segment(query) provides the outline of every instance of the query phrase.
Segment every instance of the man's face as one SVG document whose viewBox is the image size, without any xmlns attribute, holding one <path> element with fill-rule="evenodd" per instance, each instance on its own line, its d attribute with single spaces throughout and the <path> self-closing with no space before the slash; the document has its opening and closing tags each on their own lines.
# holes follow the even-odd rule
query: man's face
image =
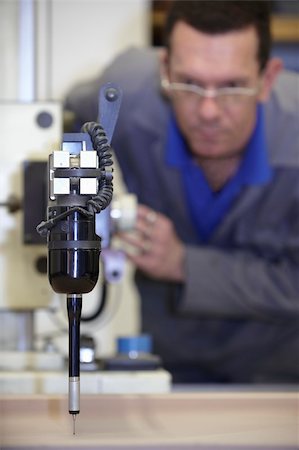
<svg viewBox="0 0 299 450">
<path fill-rule="evenodd" d="M 250 96 L 245 96 L 237 101 L 228 102 L 222 101 L 213 96 L 201 98 L 195 94 L 188 94 L 173 90 L 170 95 L 175 114 L 180 128 L 189 145 L 192 152 L 198 159 L 204 158 L 219 159 L 235 156 L 241 152 L 246 144 L 254 128 L 256 120 L 256 108 L 257 102 L 265 99 L 266 95 L 257 57 L 258 49 L 258 39 L 255 29 L 250 27 L 241 31 L 236 31 L 223 34 L 211 35 L 200 32 L 183 22 L 178 22 L 175 26 L 171 35 L 170 46 L 170 53 L 166 56 L 164 69 L 167 77 L 171 82 L 192 84 L 207 89 L 217 89 L 225 87 L 234 87 L 257 88 L 257 94 Z"/>
</svg>

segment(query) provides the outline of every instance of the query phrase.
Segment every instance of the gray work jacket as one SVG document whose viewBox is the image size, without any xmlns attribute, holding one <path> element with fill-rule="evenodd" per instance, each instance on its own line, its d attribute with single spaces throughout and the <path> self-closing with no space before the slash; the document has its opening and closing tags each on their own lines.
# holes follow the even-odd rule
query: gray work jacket
<svg viewBox="0 0 299 450">
<path fill-rule="evenodd" d="M 165 138 L 170 105 L 160 94 L 157 51 L 130 49 L 116 59 L 98 79 L 74 88 L 66 100 L 66 108 L 75 112 L 77 124 L 97 119 L 98 88 L 105 82 L 116 82 L 123 90 L 123 102 L 112 142 L 128 189 L 137 194 L 139 201 L 168 216 L 173 222 L 178 235 L 186 244 L 186 266 L 187 280 L 184 285 L 153 280 L 138 272 L 136 278 L 142 301 L 142 318 L 143 330 L 152 334 L 154 341 L 154 351 L 162 356 L 166 368 L 173 372 L 175 381 L 233 381 L 238 382 L 257 381 L 276 382 L 299 381 L 299 133 L 299 76 L 285 72 L 280 76 L 270 100 L 266 106 L 266 133 L 270 163 L 274 170 L 274 177 L 268 185 L 245 187 L 234 202 L 229 211 L 207 243 L 200 242 L 187 207 L 180 173 L 176 168 L 165 166 Z"/>
</svg>

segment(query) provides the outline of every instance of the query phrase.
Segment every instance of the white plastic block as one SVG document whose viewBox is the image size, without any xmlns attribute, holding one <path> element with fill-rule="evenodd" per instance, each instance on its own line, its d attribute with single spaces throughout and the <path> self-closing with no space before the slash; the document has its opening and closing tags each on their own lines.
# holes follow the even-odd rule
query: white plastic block
<svg viewBox="0 0 299 450">
<path fill-rule="evenodd" d="M 84 195 L 88 194 L 93 195 L 97 194 L 98 183 L 96 182 L 98 181 L 97 178 L 80 178 L 80 194 Z"/>
<path fill-rule="evenodd" d="M 54 178 L 53 183 L 53 190 L 54 195 L 59 195 L 63 194 L 68 195 L 70 192 L 70 179 L 68 178 Z"/>
<path fill-rule="evenodd" d="M 80 167 L 83 168 L 97 168 L 97 152 L 95 151 L 81 151 L 80 154 Z"/>
<path fill-rule="evenodd" d="M 54 151 L 53 154 L 53 164 L 54 168 L 69 168 L 70 166 L 70 153 L 67 151 Z"/>
</svg>

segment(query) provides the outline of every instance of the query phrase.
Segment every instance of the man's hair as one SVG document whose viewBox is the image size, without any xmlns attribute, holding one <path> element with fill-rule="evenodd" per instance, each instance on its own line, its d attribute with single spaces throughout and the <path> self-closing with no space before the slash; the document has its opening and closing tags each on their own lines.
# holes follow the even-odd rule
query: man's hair
<svg viewBox="0 0 299 450">
<path fill-rule="evenodd" d="M 173 0 L 170 4 L 166 19 L 164 31 L 165 45 L 170 49 L 171 34 L 175 24 L 179 21 L 183 21 L 194 28 L 204 33 L 211 34 L 220 34 L 243 29 L 254 26 L 257 32 L 259 43 L 258 53 L 257 57 L 260 65 L 260 70 L 264 69 L 270 54 L 271 45 L 270 19 L 272 2 L 265 0 L 254 1 L 240 0 Z"/>
</svg>

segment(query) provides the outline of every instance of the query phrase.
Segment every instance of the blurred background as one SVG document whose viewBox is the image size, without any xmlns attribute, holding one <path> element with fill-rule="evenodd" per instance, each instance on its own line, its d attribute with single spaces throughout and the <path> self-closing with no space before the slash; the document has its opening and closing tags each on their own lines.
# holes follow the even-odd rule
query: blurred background
<svg viewBox="0 0 299 450">
<path fill-rule="evenodd" d="M 22 86 L 30 74 L 34 71 L 32 93 L 37 100 L 61 100 L 71 87 L 77 82 L 96 75 L 117 53 L 131 45 L 142 46 L 162 44 L 162 26 L 169 1 L 129 0 L 0 0 L 0 59 L 1 63 L 0 82 L 0 100 L 20 100 Z M 299 0 L 273 1 L 273 32 L 275 44 L 275 52 L 282 56 L 287 67 L 299 70 L 298 43 L 299 37 Z M 25 58 L 27 63 L 24 68 L 22 58 Z M 27 51 L 25 56 L 23 49 Z M 27 24 L 30 19 L 31 25 Z"/>
<path fill-rule="evenodd" d="M 77 83 L 94 77 L 120 52 L 130 46 L 162 46 L 162 27 L 169 1 L 124 0 L 0 0 L 0 171 L 0 346 L 3 351 L 19 351 L 34 350 L 59 352 L 67 355 L 67 323 L 64 300 L 51 292 L 46 274 L 46 247 L 32 231 L 41 219 L 40 203 L 44 193 L 32 186 L 33 178 L 42 175 L 37 165 L 32 173 L 32 162 L 45 161 L 49 153 L 59 146 L 64 126 L 62 102 L 69 90 Z M 83 326 L 83 330 L 95 337 L 99 356 L 112 354 L 115 350 L 115 339 L 118 335 L 139 333 L 138 299 L 132 280 L 132 268 L 127 267 L 123 282 L 109 288 L 109 298 L 107 310 L 98 319 Z M 273 19 L 274 53 L 282 58 L 287 68 L 299 71 L 299 1 L 273 1 Z M 99 288 L 87 296 L 83 304 L 84 313 L 93 312 L 101 295 L 101 282 Z M 122 192 L 121 180 L 116 188 Z"/>
</svg>

